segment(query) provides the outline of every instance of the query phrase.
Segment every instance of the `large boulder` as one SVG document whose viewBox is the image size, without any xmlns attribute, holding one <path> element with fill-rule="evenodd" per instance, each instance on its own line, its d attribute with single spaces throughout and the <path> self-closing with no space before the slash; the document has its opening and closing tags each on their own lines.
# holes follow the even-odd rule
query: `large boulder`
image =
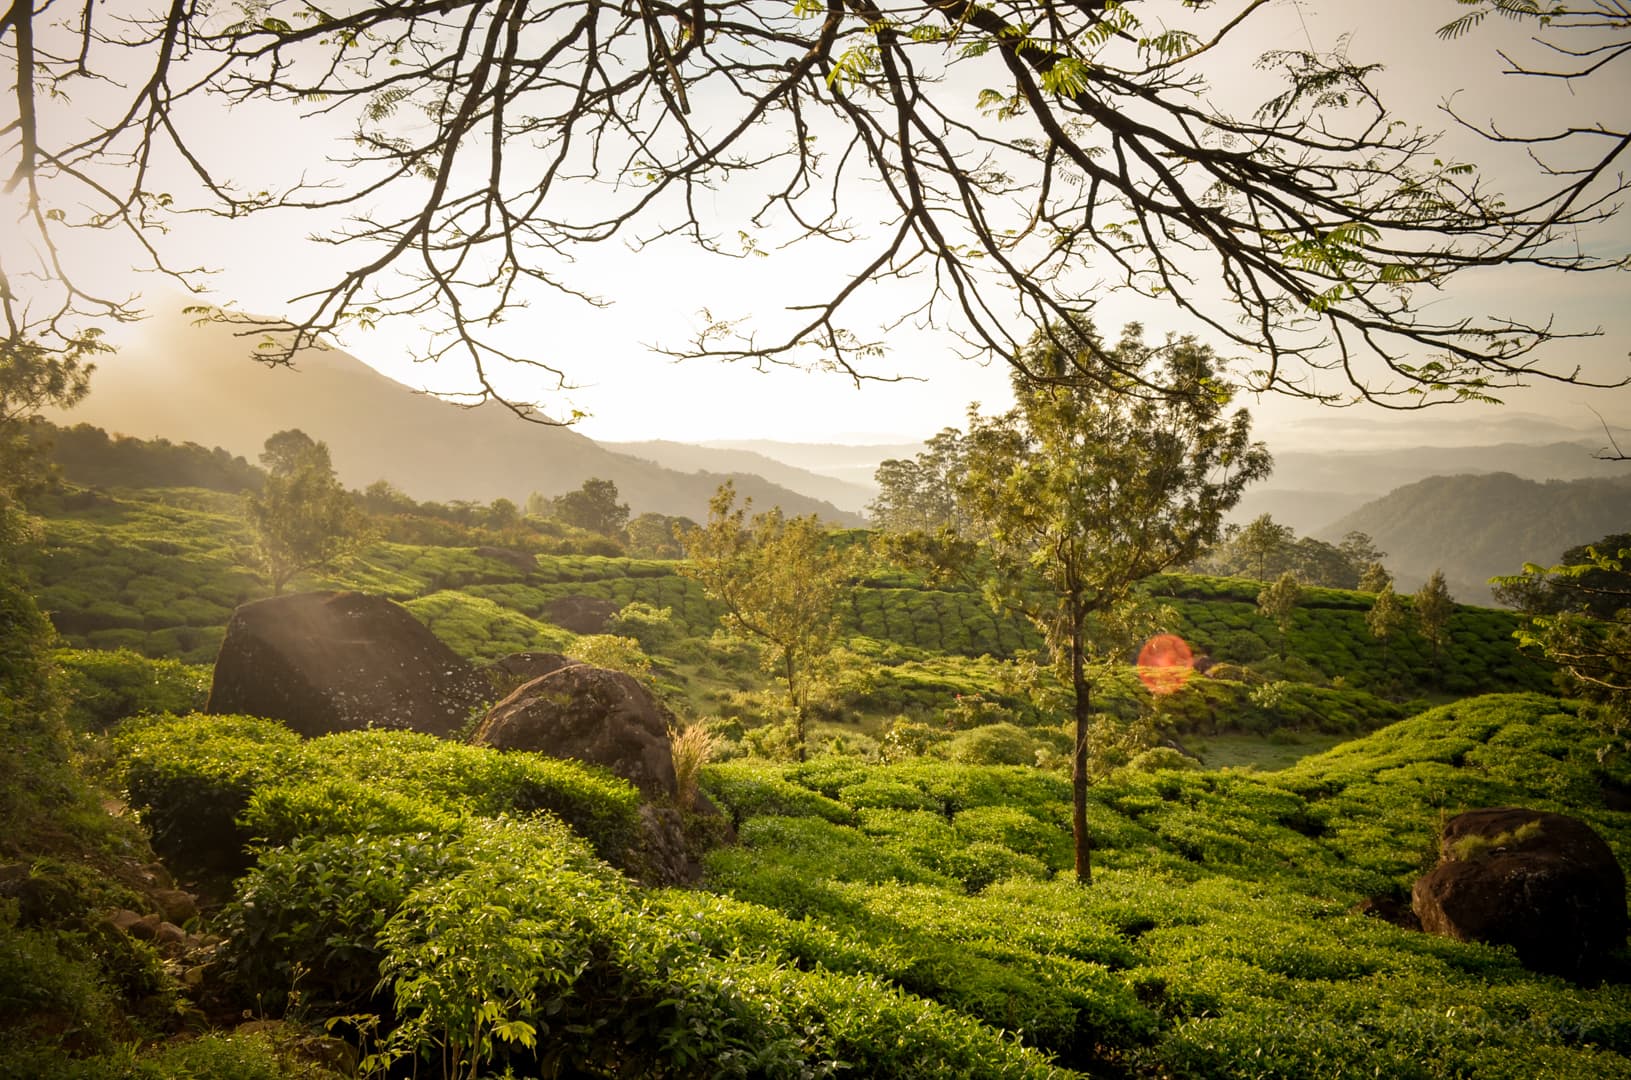
<svg viewBox="0 0 1631 1080">
<path fill-rule="evenodd" d="M 501 692 L 507 694 L 522 684 L 552 673 L 565 667 L 582 662 L 559 653 L 534 651 L 509 654 L 483 668 L 492 684 L 502 688 Z"/>
<path fill-rule="evenodd" d="M 551 623 L 577 634 L 599 634 L 604 632 L 609 621 L 620 609 L 620 605 L 609 599 L 577 595 L 558 597 L 545 606 L 543 615 Z"/>
<path fill-rule="evenodd" d="M 668 736 L 669 712 L 636 680 L 624 673 L 580 663 L 571 664 L 523 684 L 486 714 L 472 741 L 499 749 L 529 751 L 601 765 L 636 785 L 646 796 L 675 796 L 677 785 Z"/>
<path fill-rule="evenodd" d="M 1575 978 L 1589 978 L 1598 971 L 1607 954 L 1625 945 L 1627 930 L 1625 875 L 1607 844 L 1589 825 L 1567 815 L 1510 807 L 1473 810 L 1451 819 L 1444 827 L 1439 865 L 1413 885 L 1412 908 L 1425 930 L 1460 940 L 1512 945 L 1526 967 Z"/>
<path fill-rule="evenodd" d="M 280 720 L 305 737 L 372 726 L 408 729 L 446 737 L 458 731 L 492 694 L 484 677 L 442 643 L 404 608 L 385 599 L 352 592 L 312 592 L 271 598 L 240 606 L 230 621 L 215 665 L 213 685 L 206 711 L 218 714 L 240 713 Z"/>
</svg>

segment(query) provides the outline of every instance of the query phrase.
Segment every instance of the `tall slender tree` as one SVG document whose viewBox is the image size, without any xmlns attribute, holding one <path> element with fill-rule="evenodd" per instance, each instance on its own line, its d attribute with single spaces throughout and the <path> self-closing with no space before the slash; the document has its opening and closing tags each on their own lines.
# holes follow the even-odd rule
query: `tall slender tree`
<svg viewBox="0 0 1631 1080">
<path fill-rule="evenodd" d="M 751 499 L 736 507 L 734 486 L 728 481 L 712 496 L 707 524 L 692 529 L 682 537 L 687 557 L 679 572 L 698 581 L 708 596 L 723 605 L 726 624 L 763 642 L 767 667 L 782 679 L 795 724 L 795 745 L 800 761 L 805 757 L 813 669 L 831 648 L 838 631 L 837 601 L 850 576 L 849 559 L 832 543 L 814 516 L 788 518 L 777 508 L 749 517 Z"/>
<path fill-rule="evenodd" d="M 277 596 L 298 573 L 330 567 L 359 550 L 368 540 L 356 505 L 335 475 L 326 443 L 315 441 L 297 428 L 276 433 L 266 440 L 260 459 L 268 474 L 261 493 L 246 496 L 246 511 L 255 536 L 251 557 L 273 589 Z"/>
<path fill-rule="evenodd" d="M 1247 483 L 1268 474 L 1271 459 L 1261 443 L 1252 443 L 1246 410 L 1227 411 L 1233 396 L 1210 349 L 1187 337 L 1148 344 L 1135 323 L 1113 347 L 1091 335 L 1058 328 L 1032 339 L 1019 365 L 1044 379 L 1013 378 L 1016 406 L 1001 416 L 983 417 L 971 409 L 960 499 L 996 570 L 987 591 L 994 605 L 1020 611 L 1040 628 L 1074 698 L 1073 825 L 1076 876 L 1083 883 L 1091 881 L 1091 845 L 1086 822 L 1088 737 L 1101 661 L 1124 652 L 1128 643 L 1120 633 L 1136 585 L 1150 575 L 1191 560 L 1219 535 L 1224 514 L 1237 503 Z M 1142 389 L 1152 383 L 1168 388 L 1157 394 Z"/>
<path fill-rule="evenodd" d="M 1447 587 L 1443 572 L 1436 569 L 1416 593 L 1414 599 L 1414 609 L 1417 626 L 1430 645 L 1432 660 L 1435 672 L 1439 671 L 1442 650 L 1450 642 L 1449 623 L 1455 609 L 1455 602 Z"/>
<path fill-rule="evenodd" d="M 1268 580 L 1268 568 L 1270 561 L 1278 558 L 1295 541 L 1295 532 L 1289 527 L 1275 522 L 1270 515 L 1264 513 L 1247 525 L 1240 533 L 1234 542 L 1250 559 L 1255 569 L 1254 577 L 1258 580 Z"/>
<path fill-rule="evenodd" d="M 1404 624 L 1406 615 L 1390 581 L 1380 590 L 1366 616 L 1366 623 L 1370 633 L 1381 643 L 1384 674 L 1389 671 L 1389 644 Z"/>
<path fill-rule="evenodd" d="M 1296 609 L 1300 602 L 1302 589 L 1296 575 L 1288 569 L 1277 580 L 1260 591 L 1257 598 L 1258 612 L 1275 623 L 1279 634 L 1279 656 L 1282 661 L 1287 657 L 1289 632 L 1293 622 Z"/>
</svg>

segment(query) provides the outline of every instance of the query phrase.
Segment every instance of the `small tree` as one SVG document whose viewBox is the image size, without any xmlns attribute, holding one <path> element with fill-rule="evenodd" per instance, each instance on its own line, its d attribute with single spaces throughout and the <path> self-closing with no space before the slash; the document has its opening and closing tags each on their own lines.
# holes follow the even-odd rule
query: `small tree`
<svg viewBox="0 0 1631 1080">
<path fill-rule="evenodd" d="M 1259 614 L 1274 621 L 1279 633 L 1279 658 L 1284 661 L 1287 656 L 1289 631 L 1292 625 L 1295 611 L 1300 602 L 1302 589 L 1296 575 L 1291 571 L 1284 571 L 1276 581 L 1259 592 L 1257 600 Z"/>
<path fill-rule="evenodd" d="M 1439 669 L 1441 651 L 1449 641 L 1449 620 L 1455 609 L 1455 602 L 1448 589 L 1442 571 L 1436 570 L 1414 596 L 1415 615 L 1418 627 L 1431 646 L 1432 660 L 1435 671 Z"/>
<path fill-rule="evenodd" d="M 552 500 L 553 515 L 564 523 L 609 537 L 619 536 L 628 524 L 630 513 L 629 505 L 618 502 L 618 489 L 613 481 L 591 478 L 584 482 L 580 489 L 562 495 Z"/>
<path fill-rule="evenodd" d="M 1290 527 L 1275 523 L 1270 515 L 1264 514 L 1255 519 L 1244 528 L 1234 542 L 1255 564 L 1255 577 L 1259 580 L 1267 580 L 1267 569 L 1269 560 L 1278 556 L 1295 541 L 1295 532 Z"/>
<path fill-rule="evenodd" d="M 1391 588 L 1392 576 L 1380 562 L 1374 561 L 1366 565 L 1360 576 L 1358 584 L 1359 591 L 1373 593 L 1378 593 Z"/>
<path fill-rule="evenodd" d="M 1404 624 L 1405 614 L 1390 581 L 1378 594 L 1366 616 L 1366 623 L 1371 635 L 1381 642 L 1384 674 L 1389 669 L 1389 642 Z"/>
<path fill-rule="evenodd" d="M 269 473 L 261 493 L 246 497 L 246 512 L 255 534 L 252 558 L 276 595 L 300 572 L 333 566 L 366 543 L 359 514 L 352 499 L 335 476 L 327 446 L 295 428 L 274 434 L 266 440 L 260 460 Z"/>
<path fill-rule="evenodd" d="M 1147 345 L 1135 323 L 1114 348 L 1106 348 L 1091 332 L 1062 327 L 1036 336 L 1020 358 L 1020 368 L 1036 377 L 1014 376 L 1016 408 L 996 418 L 971 414 L 960 500 L 992 560 L 994 572 L 987 594 L 995 605 L 1020 610 L 1040 628 L 1074 697 L 1073 826 L 1077 880 L 1092 880 L 1086 805 L 1092 698 L 1103 660 L 1125 653 L 1133 589 L 1143 578 L 1191 560 L 1220 534 L 1223 515 L 1237 503 L 1247 483 L 1268 474 L 1271 459 L 1261 444 L 1250 442 L 1249 415 L 1243 410 L 1226 414 L 1232 391 L 1217 377 L 1213 352 L 1190 338 L 1170 338 L 1160 345 Z"/>
<path fill-rule="evenodd" d="M 709 522 L 688 532 L 683 539 L 688 561 L 679 572 L 698 581 L 708 596 L 723 605 L 726 624 L 766 644 L 765 664 L 784 681 L 787 701 L 795 716 L 795 747 L 800 761 L 805 758 L 812 670 L 829 651 L 839 630 L 835 604 L 849 577 L 848 558 L 832 546 L 815 516 L 786 518 L 778 508 L 747 518 L 751 500 L 736 508 L 734 486 L 727 481 L 710 500 Z"/>
<path fill-rule="evenodd" d="M 1523 610 L 1530 622 L 1515 633 L 1521 649 L 1557 666 L 1572 693 L 1597 705 L 1602 726 L 1620 742 L 1620 750 L 1631 749 L 1631 741 L 1623 738 L 1631 726 L 1631 534 L 1612 534 L 1596 544 L 1568 549 L 1563 562 L 1549 567 L 1527 564 L 1522 574 L 1494 579 L 1498 596 L 1524 598 Z"/>
</svg>

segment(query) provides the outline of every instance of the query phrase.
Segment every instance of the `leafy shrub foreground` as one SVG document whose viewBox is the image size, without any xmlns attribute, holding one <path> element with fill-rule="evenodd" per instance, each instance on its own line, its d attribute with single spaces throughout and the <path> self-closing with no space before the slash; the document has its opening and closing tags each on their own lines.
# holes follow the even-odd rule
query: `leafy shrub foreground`
<svg viewBox="0 0 1631 1080">
<path fill-rule="evenodd" d="M 133 788 L 172 798 L 184 775 L 232 805 L 234 828 L 264 841 L 225 918 L 227 963 L 264 1008 L 358 1018 L 373 1065 L 423 1075 L 876 1076 L 1631 1077 L 1631 987 L 1581 987 L 1526 972 L 1509 952 L 1409 932 L 1346 912 L 1360 896 L 1404 888 L 1431 851 L 1440 814 L 1498 801 L 1566 810 L 1591 820 L 1625 859 L 1631 816 L 1606 806 L 1603 791 L 1625 781 L 1623 764 L 1597 762 L 1598 735 L 1565 705 L 1537 695 L 1485 697 L 1430 711 L 1277 774 L 1170 772 L 1117 777 L 1093 790 L 1096 883 L 1086 889 L 1069 880 L 1068 782 L 1032 768 L 912 760 L 886 767 L 829 757 L 794 766 L 737 760 L 704 770 L 704 788 L 740 824 L 741 844 L 712 853 L 703 890 L 644 891 L 604 864 L 594 815 L 530 816 L 518 792 L 537 779 L 504 756 L 397 733 L 361 733 L 298 745 L 259 721 L 164 719 L 126 734 Z"/>
<path fill-rule="evenodd" d="M 1364 895 L 1399 895 L 1432 858 L 1441 817 L 1479 805 L 1526 805 L 1581 815 L 1607 837 L 1623 863 L 1631 860 L 1631 814 L 1609 809 L 1603 793 L 1625 783 L 1625 762 L 1599 763 L 1600 735 L 1567 705 L 1534 694 L 1471 699 L 1398 723 L 1277 775 L 1177 772 L 1126 775 L 1094 788 L 1089 811 L 1097 871 L 1088 889 L 1070 883 L 1067 804 L 1062 780 L 1033 770 L 914 763 L 868 768 L 834 758 L 791 767 L 734 762 L 709 771 L 704 784 L 740 821 L 744 846 L 710 855 L 708 887 L 734 900 L 711 919 L 718 949 L 882 978 L 1020 1037 L 1067 1067 L 1094 1074 L 1108 1065 L 1144 1077 L 1631 1077 L 1631 990 L 1623 981 L 1589 989 L 1528 973 L 1507 951 L 1427 936 L 1347 913 Z M 971 866 L 991 846 L 1011 859 L 980 873 Z M 671 900 L 682 911 L 705 901 Z M 826 800 L 855 815 L 848 823 Z"/>
</svg>

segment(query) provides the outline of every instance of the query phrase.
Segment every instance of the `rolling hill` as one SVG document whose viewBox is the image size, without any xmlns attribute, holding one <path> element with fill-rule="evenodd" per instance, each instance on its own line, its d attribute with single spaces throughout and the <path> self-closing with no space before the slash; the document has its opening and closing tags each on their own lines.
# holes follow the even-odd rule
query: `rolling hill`
<svg viewBox="0 0 1631 1080">
<path fill-rule="evenodd" d="M 254 460 L 267 435 L 293 427 L 328 443 L 337 473 L 348 486 L 361 487 L 382 478 L 419 500 L 524 500 L 531 491 L 551 497 L 576 488 L 592 476 L 613 481 L 635 514 L 648 511 L 704 519 L 711 494 L 728 479 L 760 509 L 778 505 L 789 514 L 812 514 L 842 525 L 860 525 L 861 516 L 749 474 L 675 470 L 608 449 L 568 428 L 524 421 L 500 405 L 461 406 L 409 388 L 382 375 L 342 350 L 303 353 L 296 369 L 266 369 L 244 359 L 242 343 L 221 327 L 196 328 L 179 318 L 155 320 L 160 348 L 116 355 L 99 362 L 89 396 L 73 410 L 49 416 L 61 423 L 87 422 L 119 433 L 220 446 Z"/>
<path fill-rule="evenodd" d="M 1332 523 L 1318 535 L 1334 542 L 1350 529 L 1368 533 L 1389 556 L 1386 564 L 1397 574 L 1399 590 L 1414 589 L 1435 569 L 1442 568 L 1457 599 L 1470 603 L 1489 602 L 1488 577 L 1519 572 L 1525 562 L 1551 563 L 1567 548 L 1631 528 L 1631 478 L 1536 482 L 1508 474 L 1439 476 L 1402 486 Z"/>
<path fill-rule="evenodd" d="M 850 482 L 781 461 L 759 452 L 662 440 L 602 443 L 608 450 L 647 460 L 666 468 L 682 472 L 704 471 L 714 473 L 751 474 L 812 498 L 823 500 L 845 511 L 861 513 L 876 494 L 876 489 L 869 484 Z"/>
</svg>

